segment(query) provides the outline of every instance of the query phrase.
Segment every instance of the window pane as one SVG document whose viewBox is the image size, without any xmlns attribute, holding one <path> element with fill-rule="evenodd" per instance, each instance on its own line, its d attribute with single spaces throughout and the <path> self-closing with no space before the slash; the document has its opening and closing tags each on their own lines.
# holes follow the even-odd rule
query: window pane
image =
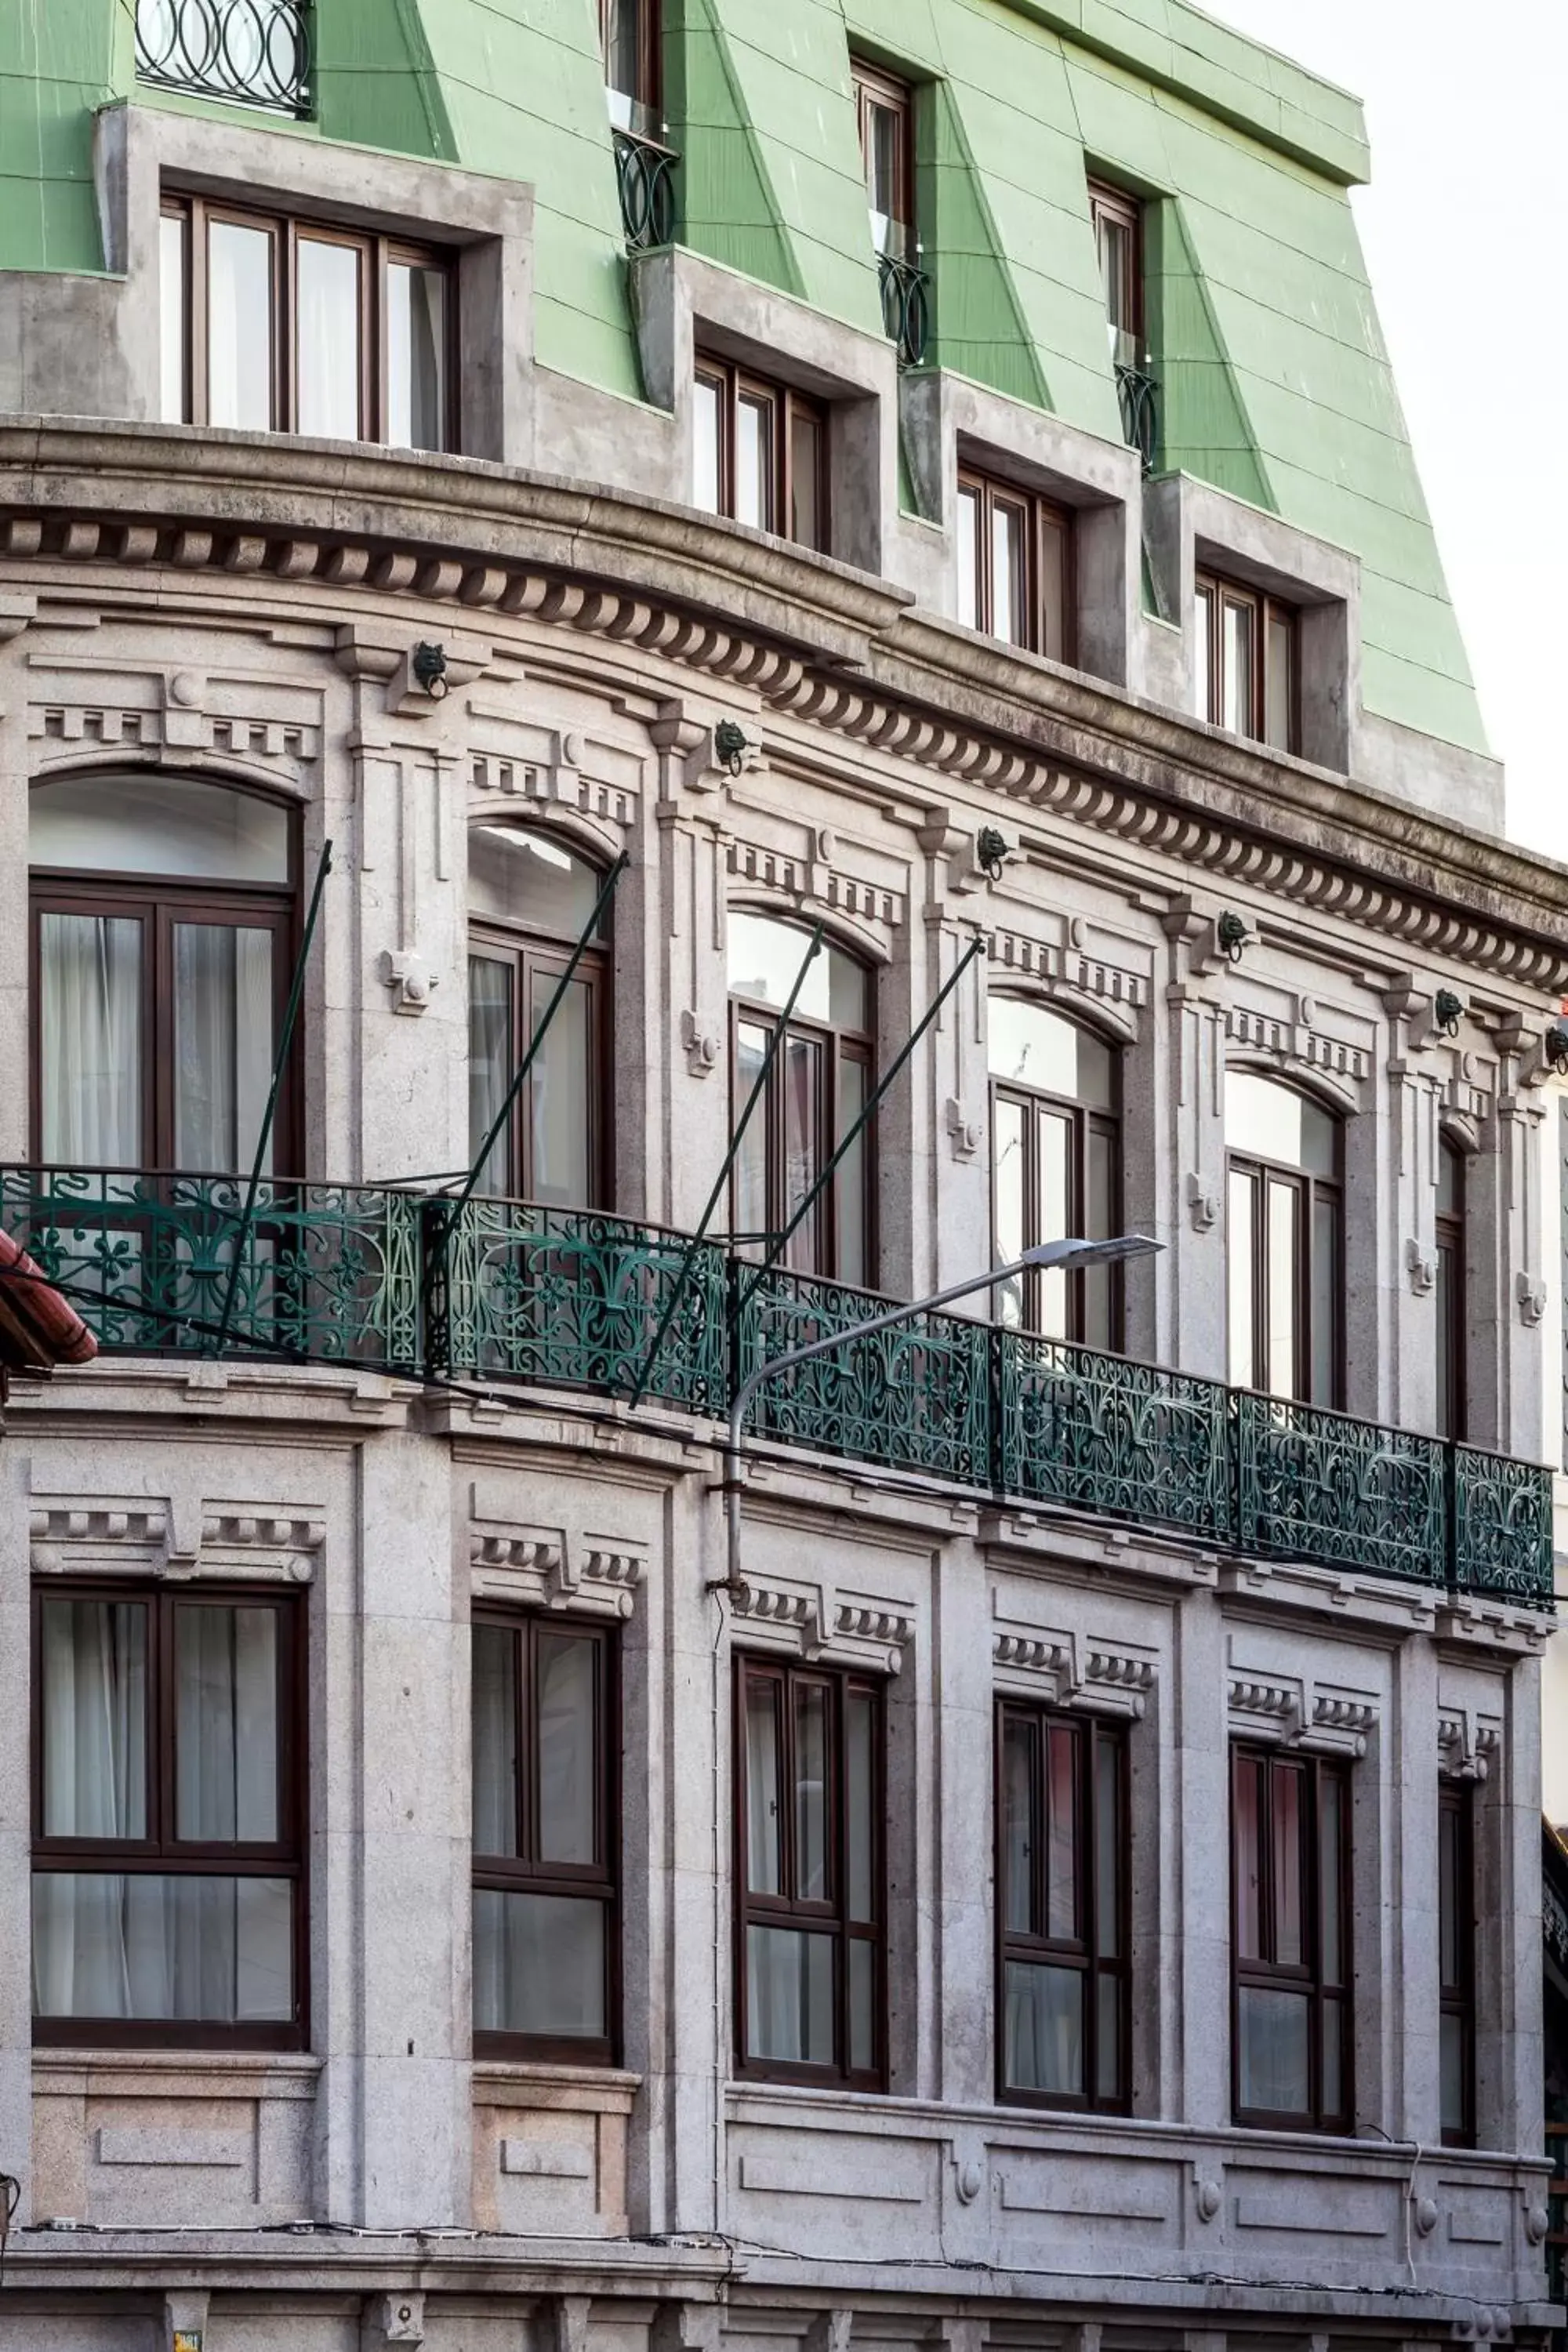
<svg viewBox="0 0 1568 2352">
<path fill-rule="evenodd" d="M 1232 1169 L 1228 1176 L 1227 1276 L 1229 1379 L 1234 1385 L 1249 1388 L 1258 1386 L 1255 1311 L 1256 1180 L 1245 1171 Z"/>
<path fill-rule="evenodd" d="M 716 380 L 700 375 L 695 380 L 693 408 L 693 506 L 714 516 L 724 512 L 721 458 L 721 419 L 722 386 Z"/>
<path fill-rule="evenodd" d="M 605 25 L 605 76 L 609 89 L 635 101 L 641 96 L 639 26 L 642 0 L 607 0 Z"/>
<path fill-rule="evenodd" d="M 753 1894 L 777 1895 L 783 1892 L 780 1808 L 779 1723 L 780 1685 L 776 1682 L 749 1676 L 745 1682 L 748 1886 Z"/>
<path fill-rule="evenodd" d="M 1245 1960 L 1262 1958 L 1261 1922 L 1261 1790 L 1263 1768 L 1257 1759 L 1237 1755 L 1233 1761 L 1233 1872 L 1236 1905 L 1237 1956 Z"/>
<path fill-rule="evenodd" d="M 1025 1111 L 1022 1106 L 998 1096 L 993 1104 L 993 1160 L 996 1264 L 1015 1264 L 1026 1245 L 1025 1220 Z M 1025 1320 L 1024 1300 L 1026 1277 L 1016 1276 L 996 1290 L 1001 1321 L 1015 1328 Z"/>
<path fill-rule="evenodd" d="M 790 425 L 791 467 L 791 499 L 790 536 L 796 543 L 818 551 L 826 551 L 825 482 L 826 437 L 818 417 L 796 404 L 792 404 Z"/>
<path fill-rule="evenodd" d="M 289 2021 L 293 2018 L 293 1890 L 288 1879 L 246 1876 L 38 1873 L 33 1878 L 34 2012 L 38 2016 L 123 2020 L 178 2020 L 234 2024 Z"/>
<path fill-rule="evenodd" d="M 747 2055 L 752 2058 L 830 2066 L 834 2063 L 834 1937 L 751 1924 L 746 1932 L 747 1983 Z"/>
<path fill-rule="evenodd" d="M 142 926 L 135 918 L 44 913 L 39 918 L 41 1150 L 46 1161 L 79 1167 L 139 1167 L 142 1161 L 143 1073 L 142 1065 Z"/>
<path fill-rule="evenodd" d="M 164 215 L 160 217 L 159 260 L 160 273 L 161 414 L 163 423 L 189 422 L 186 367 L 186 325 L 188 303 L 186 282 L 186 222 L 183 216 Z"/>
<path fill-rule="evenodd" d="M 1265 740 L 1272 747 L 1288 752 L 1294 749 L 1294 632 L 1289 615 L 1271 606 L 1268 621 L 1265 678 Z"/>
<path fill-rule="evenodd" d="M 250 793 L 193 778 L 103 770 L 36 785 L 29 794 L 28 858 L 33 866 L 121 874 L 154 874 L 205 880 L 283 885 L 289 880 L 289 819 L 284 806 Z"/>
<path fill-rule="evenodd" d="M 773 509 L 774 404 L 771 400 L 742 394 L 737 404 L 735 520 L 765 530 L 775 528 Z"/>
<path fill-rule="evenodd" d="M 1057 661 L 1067 660 L 1068 641 L 1069 546 L 1068 526 L 1065 519 L 1042 510 L 1039 524 L 1038 555 L 1039 564 L 1040 651 Z"/>
<path fill-rule="evenodd" d="M 1086 1976 L 1079 1970 L 1008 1961 L 1005 1967 L 1004 2077 L 1007 2086 L 1063 2095 L 1080 2095 L 1084 2089 L 1083 2055 L 1083 2005 Z"/>
<path fill-rule="evenodd" d="M 792 925 L 739 909 L 731 909 L 728 919 L 728 983 L 731 994 L 783 1010 L 798 981 L 810 942 L 809 934 Z M 868 1033 L 870 1017 L 870 979 L 865 968 L 842 950 L 825 944 L 810 963 L 795 1008 L 801 1017 L 861 1034 Z"/>
<path fill-rule="evenodd" d="M 1324 2119 L 1336 2119 L 1343 2114 L 1345 2100 L 1343 2063 L 1344 2005 L 1339 1999 L 1326 1999 L 1322 2003 L 1321 2106 Z"/>
<path fill-rule="evenodd" d="M 1101 1039 L 1044 1005 L 1026 999 L 993 994 L 987 1003 L 988 1065 L 992 1076 L 1107 1112 L 1116 1108 L 1117 1052 Z"/>
<path fill-rule="evenodd" d="M 1269 1393 L 1289 1399 L 1299 1394 L 1297 1329 L 1297 1286 L 1301 1272 L 1300 1218 L 1302 1203 L 1300 1192 L 1294 1183 L 1270 1179 L 1266 1183 L 1268 1287 L 1267 1291 L 1266 1380 Z"/>
<path fill-rule="evenodd" d="M 480 1622 L 472 1627 L 472 1843 L 476 1854 L 512 1857 L 518 1853 L 517 1636 L 508 1629 Z"/>
<path fill-rule="evenodd" d="M 604 876 L 557 842 L 517 827 L 485 823 L 470 828 L 468 844 L 468 909 L 470 918 L 516 924 L 542 936 L 575 945 L 586 929 L 602 889 Z M 602 921 L 588 936 L 601 940 L 605 934 Z"/>
<path fill-rule="evenodd" d="M 559 984 L 560 973 L 537 967 L 531 974 L 531 1029 L 539 1042 L 528 1081 L 531 1102 L 532 1165 L 530 1190 L 534 1201 L 555 1206 L 586 1206 L 593 1192 L 590 1125 L 593 994 L 582 979 L 571 982 L 541 1038 L 540 1033 Z"/>
<path fill-rule="evenodd" d="M 1244 1985 L 1237 1990 L 1237 2032 L 1240 2080 L 1238 2105 L 1245 2109 L 1290 2116 L 1310 2115 L 1309 2061 L 1310 2001 L 1307 1994 Z"/>
<path fill-rule="evenodd" d="M 1232 732 L 1251 734 L 1253 704 L 1254 609 L 1226 597 L 1222 599 L 1222 623 L 1223 637 L 1222 724 Z"/>
<path fill-rule="evenodd" d="M 1331 1406 L 1338 1401 L 1338 1346 L 1339 1310 L 1342 1289 L 1339 1202 L 1334 1197 L 1318 1192 L 1313 1201 L 1311 1286 L 1312 1336 L 1311 1397 L 1317 1403 Z"/>
<path fill-rule="evenodd" d="M 174 1652 L 176 1837 L 184 1841 L 269 1843 L 279 1839 L 279 1628 L 275 1609 L 180 1604 L 174 1612 Z"/>
<path fill-rule="evenodd" d="M 270 930 L 225 924 L 174 925 L 174 1161 L 184 1171 L 233 1171 L 252 1165 L 269 1090 L 273 1045 L 273 941 Z M 269 1134 L 263 1169 L 270 1170 L 272 1139 Z"/>
<path fill-rule="evenodd" d="M 597 1643 L 582 1636 L 541 1633 L 536 1639 L 536 1683 L 539 1857 L 542 1861 L 590 1865 L 598 1858 L 595 1828 Z"/>
<path fill-rule="evenodd" d="M 42 1828 L 47 1837 L 142 1839 L 147 1835 L 147 1610 L 143 1603 L 82 1598 L 46 1597 L 41 1601 L 39 1675 L 42 1717 Z"/>
<path fill-rule="evenodd" d="M 1444 1801 L 1439 1806 L 1439 1919 L 1440 1981 L 1445 1990 L 1457 1990 L 1461 1984 L 1459 1934 L 1460 1887 L 1459 1872 L 1459 1819 L 1458 1808 Z"/>
<path fill-rule="evenodd" d="M 769 1231 L 767 1191 L 766 1104 L 762 1103 L 753 1110 L 738 1150 L 734 1170 L 734 1226 L 743 1246 L 756 1246 Z M 770 1033 L 756 1024 L 742 1023 L 736 1032 L 736 1067 L 732 1118 L 738 1122 L 749 1105 L 766 1056 Z"/>
<path fill-rule="evenodd" d="M 447 446 L 446 388 L 447 291 L 446 272 L 437 268 L 394 261 L 387 268 L 387 440 L 393 446 L 439 451 Z"/>
<path fill-rule="evenodd" d="M 982 593 L 981 529 L 981 495 L 973 488 L 960 488 L 957 505 L 958 617 L 961 624 L 975 629 L 981 625 Z"/>
<path fill-rule="evenodd" d="M 1468 2124 L 1465 2094 L 1465 2020 L 1456 2012 L 1445 2012 L 1439 2019 L 1440 2095 L 1440 2127 L 1445 2134 L 1463 2135 Z"/>
<path fill-rule="evenodd" d="M 847 1945 L 849 1973 L 849 2066 L 856 2071 L 874 2069 L 877 2062 L 875 2000 L 876 1947 L 865 1938 L 851 1938 Z"/>
<path fill-rule="evenodd" d="M 1338 1123 L 1331 1113 L 1292 1088 L 1248 1071 L 1231 1069 L 1226 1073 L 1225 1116 L 1227 1148 L 1331 1179 L 1337 1174 Z"/>
<path fill-rule="evenodd" d="M 476 1889 L 473 1895 L 473 2014 L 476 2029 L 563 2038 L 603 2039 L 606 2032 L 605 1955 L 605 1906 L 597 1900 Z"/>
<path fill-rule="evenodd" d="M 820 1129 L 822 1047 L 816 1041 L 790 1030 L 781 1054 L 784 1171 L 784 1193 L 782 1208 L 783 1224 L 786 1227 L 805 1201 L 827 1155 L 823 1152 Z M 786 1263 L 798 1271 L 826 1272 L 820 1238 L 821 1202 L 819 1198 L 791 1239 L 786 1249 Z"/>
<path fill-rule="evenodd" d="M 1436 1273 L 1435 1298 L 1436 1330 L 1436 1428 L 1438 1434 L 1451 1438 L 1458 1436 L 1455 1372 L 1462 1360 L 1463 1330 L 1457 1311 L 1461 1292 L 1457 1277 L 1456 1252 L 1450 1244 L 1439 1242 L 1436 1255 Z"/>
<path fill-rule="evenodd" d="M 1068 1237 L 1071 1228 L 1074 1122 L 1058 1113 L 1041 1111 L 1037 1118 L 1037 1192 L 1032 1218 L 1037 1243 Z M 1068 1337 L 1068 1275 L 1062 1269 L 1046 1269 L 1039 1275 L 1040 1331 L 1047 1337 Z"/>
<path fill-rule="evenodd" d="M 1031 634 L 1027 606 L 1026 515 L 1025 508 L 996 499 L 992 508 L 992 604 L 991 635 L 1018 646 L 1028 645 Z"/>
<path fill-rule="evenodd" d="M 207 304 L 208 421 L 212 425 L 258 431 L 272 430 L 274 364 L 272 331 L 273 239 L 268 232 L 230 222 L 212 221 L 207 230 Z"/>
<path fill-rule="evenodd" d="M 1274 1958 L 1279 1965 L 1297 1966 L 1306 1961 L 1302 1928 L 1303 1828 L 1302 1821 L 1303 1775 L 1300 1768 L 1277 1764 L 1270 1774 L 1272 1855 L 1274 1885 Z"/>
<path fill-rule="evenodd" d="M 1121 1811 L 1120 1798 L 1120 1751 L 1114 1738 L 1101 1735 L 1095 1742 L 1095 1822 L 1097 1934 L 1098 1957 L 1102 1960 L 1116 1958 L 1120 1952 L 1121 1885 Z"/>
<path fill-rule="evenodd" d="M 836 1181 L 837 1228 L 836 1276 L 841 1282 L 865 1286 L 869 1279 L 868 1240 L 868 1160 L 866 1132 L 863 1129 L 841 1159 Z M 837 1097 L 835 1150 L 850 1134 L 865 1108 L 868 1091 L 868 1066 L 841 1052 L 837 1061 Z"/>
<path fill-rule="evenodd" d="M 1002 1844 L 1003 1875 L 1002 1903 L 1005 1927 L 1008 1932 L 1026 1935 L 1035 1933 L 1034 1870 L 1037 1839 L 1035 1813 L 1036 1807 L 1037 1729 L 1035 1724 L 1011 1713 L 1004 1717 L 1002 1782 L 1003 1827 Z"/>
<path fill-rule="evenodd" d="M 1081 1866 L 1079 1840 L 1079 1735 L 1073 1727 L 1053 1723 L 1047 1729 L 1047 1875 L 1046 1934 L 1052 1938 L 1070 1940 L 1080 1937 L 1079 1884 Z"/>
<path fill-rule="evenodd" d="M 1342 1914 L 1342 1880 L 1344 1822 L 1342 1817 L 1342 1786 L 1334 1774 L 1324 1772 L 1319 1785 L 1319 1899 L 1321 1982 L 1332 1988 L 1344 1984 L 1344 1923 Z"/>
<path fill-rule="evenodd" d="M 819 1684 L 796 1684 L 794 1690 L 795 1712 L 795 1896 L 802 1901 L 826 1901 L 829 1896 L 827 1845 L 828 1691 Z"/>
<path fill-rule="evenodd" d="M 1123 2095 L 1121 2053 L 1121 1990 L 1119 1979 L 1110 1973 L 1100 1973 L 1097 1979 L 1096 2095 L 1102 2100 L 1116 2100 Z"/>
<path fill-rule="evenodd" d="M 874 1749 L 875 1703 L 869 1692 L 851 1690 L 846 1694 L 845 1714 L 847 1838 L 847 1916 L 857 1923 L 875 1922 L 879 1907 L 874 1876 L 877 1832 L 875 1818 L 876 1780 Z"/>
<path fill-rule="evenodd" d="M 1130 334 L 1133 324 L 1131 299 L 1132 288 L 1131 236 L 1126 225 L 1100 211 L 1095 219 L 1108 323 L 1115 330 Z M 1125 356 L 1113 342 L 1114 356 Z"/>
<path fill-rule="evenodd" d="M 1436 1210 L 1439 1215 L 1460 1216 L 1463 1213 L 1464 1163 L 1462 1154 L 1449 1143 L 1443 1141 L 1439 1146 L 1437 1165 Z"/>
<path fill-rule="evenodd" d="M 873 100 L 867 100 L 868 183 L 874 241 L 879 251 L 887 252 L 899 250 L 891 233 L 900 215 L 899 161 L 902 119 L 896 110 Z"/>
<path fill-rule="evenodd" d="M 468 1087 L 470 1161 L 477 1155 L 500 1111 L 517 1066 L 512 1031 L 513 965 L 494 958 L 468 957 Z M 510 1120 L 488 1155 L 479 1179 L 479 1192 L 506 1196 L 516 1191 Z"/>
<path fill-rule="evenodd" d="M 303 236 L 297 243 L 295 343 L 297 379 L 296 429 L 301 433 L 353 439 L 361 438 L 361 254 L 356 247 Z"/>
<path fill-rule="evenodd" d="M 871 1027 L 871 976 L 866 968 L 843 950 L 827 944 L 820 960 L 826 966 L 827 987 L 827 1019 L 832 1026 L 850 1032 L 867 1034 Z M 809 1010 L 803 994 L 802 1010 Z"/>
<path fill-rule="evenodd" d="M 1116 1138 L 1112 1131 L 1098 1122 L 1089 1124 L 1086 1139 L 1087 1195 L 1079 1223 L 1085 1237 L 1102 1240 L 1114 1234 L 1119 1224 Z M 1120 1339 L 1114 1310 L 1117 1288 L 1117 1269 L 1109 1264 L 1086 1267 L 1079 1276 L 1083 1308 L 1081 1339 L 1087 1346 L 1111 1349 Z"/>
<path fill-rule="evenodd" d="M 1194 700 L 1196 716 L 1212 723 L 1216 723 L 1213 687 L 1213 597 L 1209 590 L 1200 587 L 1195 593 L 1194 614 Z"/>
</svg>

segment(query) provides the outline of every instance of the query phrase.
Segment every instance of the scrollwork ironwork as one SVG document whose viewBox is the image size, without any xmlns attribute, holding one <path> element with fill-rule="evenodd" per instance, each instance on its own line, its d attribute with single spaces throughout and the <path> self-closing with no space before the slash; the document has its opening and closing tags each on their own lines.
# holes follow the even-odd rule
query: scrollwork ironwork
<svg viewBox="0 0 1568 2352">
<path fill-rule="evenodd" d="M 1226 1541 L 1231 1534 L 1232 1505 L 1226 1390 L 1218 1383 L 1056 1340 L 1009 1331 L 998 1335 L 1001 1357 L 999 1486 L 1008 1494 L 1160 1524 L 1208 1540 Z"/>
<path fill-rule="evenodd" d="M 1443 1443 L 1436 1438 L 1394 1430 L 1310 1405 L 1247 1391 L 1234 1392 L 1232 1402 L 1237 1499 L 1236 1539 L 1242 1550 L 1264 1557 L 1287 1557 L 1435 1585 L 1446 1583 L 1447 1571 Z"/>
<path fill-rule="evenodd" d="M 142 80 L 179 91 L 240 103 L 299 118 L 311 112 L 311 0 L 138 0 L 136 14 L 136 71 Z"/>
<path fill-rule="evenodd" d="M 1532 1608 L 1552 1608 L 1553 1590 L 1552 1492 L 1550 1475 L 1536 1465 L 1464 1445 L 1453 1448 L 1453 1581 L 1462 1593 L 1499 1599 Z"/>
<path fill-rule="evenodd" d="M 1158 442 L 1158 381 L 1150 374 L 1128 363 L 1118 362 L 1114 367 L 1124 439 L 1129 446 L 1140 452 L 1144 473 L 1152 471 Z"/>
<path fill-rule="evenodd" d="M 882 311 L 886 334 L 897 346 L 900 365 L 909 368 L 920 367 L 924 359 L 930 331 L 930 277 L 920 266 L 893 254 L 879 253 L 878 259 Z"/>
<path fill-rule="evenodd" d="M 672 152 L 628 130 L 617 129 L 613 136 L 623 226 L 628 249 L 637 252 L 651 250 L 669 244 L 674 233 L 675 204 L 674 172 L 678 159 Z"/>
</svg>

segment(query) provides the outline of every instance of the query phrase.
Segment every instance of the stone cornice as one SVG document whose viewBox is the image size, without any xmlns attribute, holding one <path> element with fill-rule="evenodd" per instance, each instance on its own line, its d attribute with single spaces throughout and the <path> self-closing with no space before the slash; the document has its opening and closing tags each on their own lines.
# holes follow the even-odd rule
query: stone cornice
<svg viewBox="0 0 1568 2352">
<path fill-rule="evenodd" d="M 1352 782 L 1222 736 L 1193 721 L 912 612 L 907 593 L 843 565 L 658 502 L 479 463 L 176 428 L 13 419 L 0 424 L 0 551 L 13 584 L 27 589 L 30 559 L 271 578 L 332 590 L 447 600 L 482 624 L 491 615 L 531 616 L 662 657 L 754 697 L 764 707 L 1203 872 L 1379 933 L 1405 951 L 1441 956 L 1548 995 L 1568 988 L 1568 872 Z"/>
</svg>

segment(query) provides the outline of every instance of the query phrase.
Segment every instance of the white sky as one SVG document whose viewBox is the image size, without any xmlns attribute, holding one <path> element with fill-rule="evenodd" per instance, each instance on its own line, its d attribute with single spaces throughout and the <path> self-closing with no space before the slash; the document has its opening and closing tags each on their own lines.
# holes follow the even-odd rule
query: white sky
<svg viewBox="0 0 1568 2352">
<path fill-rule="evenodd" d="M 1563 116 L 1568 94 L 1568 6 L 1556 0 L 1205 0 L 1210 13 L 1356 93 L 1366 102 L 1373 184 L 1352 196 L 1375 297 L 1493 751 L 1508 763 L 1508 831 L 1517 841 L 1568 862 L 1559 715 L 1568 684 L 1568 650 L 1556 610 L 1568 524 L 1568 284 L 1563 250 L 1568 215 L 1562 197 Z"/>
</svg>

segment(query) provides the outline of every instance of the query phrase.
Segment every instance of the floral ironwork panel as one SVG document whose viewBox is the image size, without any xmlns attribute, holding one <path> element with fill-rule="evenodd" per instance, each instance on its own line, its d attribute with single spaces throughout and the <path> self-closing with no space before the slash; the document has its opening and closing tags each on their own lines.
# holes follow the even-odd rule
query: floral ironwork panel
<svg viewBox="0 0 1568 2352">
<path fill-rule="evenodd" d="M 1552 1606 L 1553 1588 L 1552 1518 L 1550 1480 L 1534 1465 L 1462 1445 L 1455 1445 L 1453 1495 L 1454 1580 L 1459 1591 L 1510 1601 L 1530 1607 Z"/>
<path fill-rule="evenodd" d="M 1245 1552 L 1293 1558 L 1432 1584 L 1447 1580 L 1447 1521 L 1442 1441 L 1368 1423 L 1329 1410 L 1246 1391 L 1233 1396 L 1237 1489 L 1237 1541 Z"/>
<path fill-rule="evenodd" d="M 1161 1524 L 1216 1541 L 1231 1534 L 1232 1503 L 1226 1391 L 1221 1384 L 1068 1343 L 1010 1331 L 998 1335 L 1002 1351 L 1000 1484 L 1006 1492 Z"/>
</svg>

